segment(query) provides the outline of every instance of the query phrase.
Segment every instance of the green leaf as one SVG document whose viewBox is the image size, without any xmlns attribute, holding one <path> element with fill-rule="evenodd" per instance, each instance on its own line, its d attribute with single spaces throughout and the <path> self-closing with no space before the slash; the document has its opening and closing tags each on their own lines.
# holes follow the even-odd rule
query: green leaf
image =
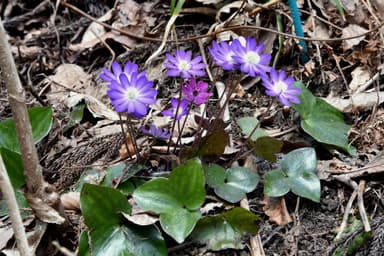
<svg viewBox="0 0 384 256">
<path fill-rule="evenodd" d="M 237 122 L 241 129 L 243 134 L 247 136 L 248 137 L 256 126 L 257 126 L 259 122 L 257 118 L 255 117 L 243 117 L 239 119 L 238 118 Z M 261 128 L 257 128 L 255 132 L 253 134 L 250 139 L 253 141 L 255 141 L 259 138 L 267 135 L 265 131 Z"/>
<path fill-rule="evenodd" d="M 19 190 L 15 190 L 15 193 L 16 201 L 18 205 L 19 209 L 25 209 L 29 207 L 28 203 L 24 195 L 24 193 Z M 0 199 L 0 217 L 2 217 L 8 215 L 8 210 L 7 205 L 4 199 Z M 23 218 L 30 215 L 30 212 L 23 212 L 22 210 L 21 214 L 22 218 Z"/>
<path fill-rule="evenodd" d="M 51 128 L 52 122 L 52 117 L 53 113 L 51 108 L 47 107 L 33 107 L 28 110 L 29 119 L 31 124 L 34 142 L 37 143 L 46 136 Z M 0 146 L 16 152 L 20 153 L 19 145 L 16 133 L 15 126 L 13 118 L 9 118 L 0 122 Z"/>
<path fill-rule="evenodd" d="M 111 187 L 117 186 L 120 181 L 124 173 L 124 168 L 125 170 L 126 166 L 124 163 L 119 163 L 119 164 L 109 167 L 105 170 L 106 174 L 101 184 L 101 185 Z"/>
<path fill-rule="evenodd" d="M 24 172 L 22 160 L 20 154 L 9 150 L 5 148 L 0 148 L 0 152 L 2 157 L 9 176 L 11 182 L 13 187 L 15 190 L 19 188 L 26 183 L 25 182 Z"/>
<path fill-rule="evenodd" d="M 80 235 L 78 250 L 78 256 L 91 256 L 89 245 L 88 241 L 89 239 L 87 232 L 83 231 L 82 231 Z"/>
<path fill-rule="evenodd" d="M 118 225 L 106 226 L 91 231 L 90 235 L 92 243 L 92 255 L 97 256 L 102 256 L 106 255 L 111 256 L 129 255 L 132 256 L 163 255 L 167 255 L 167 251 L 164 240 L 158 230 L 153 226 L 139 226 L 128 222 L 127 224 L 122 226 Z"/>
<path fill-rule="evenodd" d="M 288 177 L 286 175 L 283 171 L 279 170 L 271 170 L 266 173 L 264 177 L 264 194 L 274 197 L 279 197 L 284 195 L 289 192 L 290 188 L 290 187 L 287 181 L 286 181 Z"/>
<path fill-rule="evenodd" d="M 197 159 L 193 159 L 182 165 L 174 169 L 171 173 L 169 178 L 169 182 L 173 185 L 175 193 L 179 202 L 181 202 L 183 206 L 190 210 L 194 210 L 198 209 L 202 205 L 205 200 L 205 179 L 202 168 L 201 162 Z"/>
<path fill-rule="evenodd" d="M 351 126 L 344 123 L 343 116 L 337 109 L 320 98 L 313 96 L 311 92 L 300 82 L 296 82 L 294 86 L 301 88 L 302 92 L 299 97 L 301 102 L 300 104 L 293 104 L 293 108 L 297 110 L 302 118 L 301 123 L 301 127 L 316 140 L 320 142 L 338 147 L 346 151 L 352 155 L 356 153 L 356 149 L 348 144 L 348 133 Z"/>
<path fill-rule="evenodd" d="M 130 214 L 131 210 L 131 205 L 129 204 L 127 199 L 122 193 L 115 189 L 107 187 L 94 185 L 90 184 L 84 184 L 80 196 L 80 205 L 84 218 L 85 223 L 89 228 L 94 229 L 100 228 L 103 226 L 117 225 L 124 219 L 121 213 L 122 212 Z"/>
<path fill-rule="evenodd" d="M 169 178 L 155 178 L 137 188 L 134 192 L 133 197 L 136 202 L 142 210 L 153 211 L 160 214 L 160 222 L 164 230 L 178 242 L 181 243 L 188 235 L 192 230 L 197 221 L 200 217 L 199 209 L 205 200 L 205 188 L 204 190 L 205 180 L 200 161 L 196 159 L 192 159 L 186 163 L 174 169 L 171 173 Z"/>
<path fill-rule="evenodd" d="M 242 237 L 247 234 L 251 234 L 253 235 L 257 234 L 258 228 L 257 222 L 259 218 L 252 213 L 240 207 L 236 207 L 229 211 L 213 217 L 206 217 L 200 220 L 197 225 L 196 228 L 192 234 L 192 239 L 201 243 L 207 244 L 207 247 L 211 250 L 236 249 L 240 249 L 244 248 Z"/>
<path fill-rule="evenodd" d="M 265 174 L 265 180 L 264 193 L 269 196 L 277 197 L 285 194 L 290 190 L 299 196 L 307 198 L 316 202 L 320 202 L 320 181 L 315 173 L 317 165 L 316 154 L 315 150 L 312 148 L 301 148 L 291 152 L 284 157 L 281 163 L 281 170 L 274 170 L 270 171 Z"/>
<path fill-rule="evenodd" d="M 207 184 L 212 187 L 217 195 L 222 198 L 230 202 L 234 203 L 239 201 L 245 197 L 247 193 L 253 191 L 256 187 L 259 180 L 258 174 L 246 168 L 240 167 L 233 167 L 226 170 L 219 166 L 215 164 L 205 169 L 207 180 Z"/>
<path fill-rule="evenodd" d="M 148 211 L 153 211 L 157 213 L 161 213 L 170 212 L 174 209 L 178 208 L 182 208 L 182 203 L 177 198 L 174 187 L 175 185 L 171 183 L 168 179 L 164 178 L 155 178 L 142 185 L 135 190 L 133 194 L 133 197 L 141 209 Z"/>
<path fill-rule="evenodd" d="M 175 210 L 164 213 L 160 215 L 160 223 L 166 233 L 171 235 L 178 243 L 182 243 L 187 236 L 191 233 L 195 226 L 197 222 L 201 217 L 201 214 L 199 210 L 191 211 L 181 208 L 175 208 Z"/>
<path fill-rule="evenodd" d="M 262 136 L 264 137 L 259 137 L 254 144 L 255 148 L 254 153 L 257 155 L 262 157 L 266 160 L 270 162 L 275 162 L 276 160 L 276 153 L 279 153 L 283 147 L 283 142 L 274 138 L 266 136 Z"/>
</svg>

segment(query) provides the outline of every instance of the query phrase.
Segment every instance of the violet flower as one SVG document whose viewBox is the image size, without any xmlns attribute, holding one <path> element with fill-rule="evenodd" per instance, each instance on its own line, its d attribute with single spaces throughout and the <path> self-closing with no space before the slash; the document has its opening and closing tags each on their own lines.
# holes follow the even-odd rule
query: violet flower
<svg viewBox="0 0 384 256">
<path fill-rule="evenodd" d="M 233 58 L 234 54 L 231 43 L 230 43 L 223 41 L 219 43 L 215 41 L 213 41 L 212 45 L 213 46 L 208 49 L 210 53 L 213 58 L 215 64 L 222 67 L 225 70 L 235 70 L 237 67 L 237 63 L 235 59 Z"/>
<path fill-rule="evenodd" d="M 138 67 L 137 65 L 133 63 L 128 61 L 124 66 L 124 70 L 120 65 L 120 64 L 115 61 L 114 63 L 113 61 L 111 68 L 113 70 L 109 71 L 109 70 L 105 68 L 102 68 L 102 73 L 100 74 L 100 78 L 107 82 L 112 82 L 110 81 L 115 80 L 120 83 L 119 77 L 121 73 L 123 73 L 130 79 L 131 76 L 134 72 L 138 73 Z M 139 76 L 145 76 L 145 72 L 141 72 L 140 74 L 139 72 Z"/>
<path fill-rule="evenodd" d="M 154 137 L 158 139 L 168 139 L 170 138 L 170 134 L 169 131 L 165 130 L 166 129 L 159 128 L 154 125 L 145 125 L 140 128 L 140 132 L 143 134 L 148 135 Z"/>
<path fill-rule="evenodd" d="M 201 80 L 197 82 L 195 78 L 192 78 L 182 86 L 182 92 L 186 100 L 197 105 L 199 105 L 207 102 L 209 97 L 210 97 L 214 94 L 212 93 L 207 92 L 208 88 L 208 84 Z"/>
<path fill-rule="evenodd" d="M 295 82 L 292 77 L 287 77 L 285 71 L 277 72 L 274 68 L 270 72 L 270 78 L 266 77 L 262 77 L 263 83 L 266 90 L 266 94 L 272 97 L 277 96 L 282 104 L 289 107 L 293 103 L 298 104 L 301 102 L 297 96 L 302 92 L 299 88 L 294 88 L 293 85 Z"/>
<path fill-rule="evenodd" d="M 166 55 L 167 60 L 163 64 L 167 69 L 168 67 L 167 75 L 173 77 L 180 76 L 183 78 L 188 78 L 201 76 L 205 76 L 205 70 L 206 65 L 202 61 L 202 57 L 198 56 L 192 59 L 192 55 L 191 51 L 177 50 L 175 56 L 168 53 Z"/>
<path fill-rule="evenodd" d="M 179 100 L 176 98 L 172 98 L 171 101 L 172 108 L 162 111 L 162 114 L 165 116 L 169 116 L 176 119 L 176 120 L 180 120 L 181 118 L 187 114 L 188 110 L 188 102 L 186 99 L 182 99 L 180 103 L 181 104 L 179 104 Z M 180 106 L 179 107 L 178 112 L 177 110 L 178 105 Z M 175 112 L 177 111 L 177 113 Z"/>
<path fill-rule="evenodd" d="M 138 118 L 140 118 L 146 115 L 148 110 L 148 105 L 156 103 L 155 97 L 158 91 L 153 88 L 153 82 L 148 80 L 144 72 L 140 73 L 134 72 L 131 73 L 121 72 L 117 80 L 111 79 L 108 89 L 107 93 L 110 99 L 112 104 L 117 112 L 126 112 Z"/>
<path fill-rule="evenodd" d="M 272 67 L 268 66 L 271 59 L 271 54 L 263 54 L 262 52 L 264 48 L 264 44 L 258 44 L 254 38 L 248 37 L 244 43 L 242 38 L 236 39 L 232 41 L 231 47 L 234 53 L 233 59 L 239 64 L 239 68 L 242 72 L 246 73 L 252 77 L 261 76 L 265 76 L 265 73 L 270 71 Z"/>
</svg>

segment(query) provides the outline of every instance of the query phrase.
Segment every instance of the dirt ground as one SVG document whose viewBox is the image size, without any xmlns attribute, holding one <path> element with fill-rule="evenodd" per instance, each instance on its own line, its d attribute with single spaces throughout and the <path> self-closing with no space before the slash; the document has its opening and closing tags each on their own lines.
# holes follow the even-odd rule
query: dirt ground
<svg viewBox="0 0 384 256">
<path fill-rule="evenodd" d="M 310 61 L 304 65 L 300 62 L 300 49 L 295 38 L 284 37 L 277 67 L 285 70 L 308 86 L 314 95 L 324 98 L 335 105 L 343 112 L 346 122 L 352 126 L 349 137 L 351 142 L 357 149 L 355 157 L 329 148 L 313 140 L 299 126 L 299 116 L 291 109 L 283 109 L 277 104 L 263 120 L 260 126 L 274 132 L 282 132 L 279 138 L 295 143 L 315 147 L 318 157 L 322 191 L 320 204 L 289 194 L 285 198 L 285 204 L 293 221 L 280 226 L 266 214 L 262 189 L 263 179 L 255 192 L 248 194 L 249 208 L 260 217 L 259 236 L 266 255 L 384 255 L 384 180 L 382 175 L 384 163 L 384 86 L 383 65 L 384 29 L 379 27 L 383 21 L 384 5 L 380 1 L 360 0 L 341 1 L 345 7 L 345 19 L 330 1 L 317 0 L 313 1 L 299 1 L 306 36 L 312 38 L 337 38 L 372 32 L 354 41 L 308 41 L 308 54 Z M 54 124 L 50 133 L 38 146 L 45 176 L 48 181 L 57 185 L 60 191 L 66 190 L 76 182 L 83 169 L 65 169 L 71 165 L 84 166 L 107 165 L 117 158 L 123 138 L 117 134 L 118 127 L 108 113 L 102 117 L 95 117 L 95 112 L 99 113 L 105 109 L 87 109 L 81 121 L 69 127 L 71 108 L 61 102 L 73 90 L 95 97 L 109 107 L 105 86 L 99 77 L 102 67 L 108 67 L 113 59 L 121 63 L 129 60 L 143 67 L 147 59 L 160 45 L 159 41 L 145 39 L 162 37 L 169 16 L 169 1 L 110 1 L 106 0 L 66 1 L 27 1 L 9 0 L 0 2 L 0 15 L 8 36 L 26 94 L 28 106 L 44 105 L 54 107 Z M 282 16 L 284 26 L 282 33 L 295 34 L 286 1 L 282 1 L 250 16 L 251 11 L 262 5 L 261 1 L 252 4 L 239 1 L 230 1 L 232 8 L 223 8 L 223 4 L 210 4 L 203 0 L 186 3 L 172 33 L 170 38 L 186 39 L 180 46 L 199 54 L 200 50 L 197 41 L 193 37 L 211 32 L 234 15 L 232 22 L 237 25 L 250 24 L 277 30 L 275 18 L 277 13 Z M 230 102 L 231 119 L 257 114 L 262 114 L 268 109 L 269 101 L 255 79 L 245 78 L 240 83 Z M 249 243 L 243 250 L 208 251 L 204 246 L 188 242 L 179 245 L 167 240 L 170 255 L 252 255 Z M 147 68 L 148 74 L 160 87 L 158 98 L 165 99 L 177 93 L 177 87 L 162 71 L 163 56 L 159 55 Z M 266 47 L 274 57 L 278 50 L 278 34 L 260 30 L 235 29 L 234 33 L 245 36 L 251 35 L 266 43 Z M 81 220 L 77 213 L 69 212 L 73 217 L 73 226 L 66 235 L 67 243 L 61 245 L 74 252 L 77 248 L 78 231 Z M 0 94 L 0 120 L 10 117 L 11 112 L 3 85 Z M 364 231 L 359 208 L 362 204 L 369 219 L 372 231 L 370 238 L 362 238 Z M 257 158 L 254 163 L 261 177 L 271 168 L 271 164 Z M 112 30 L 107 26 L 96 25 L 87 14 L 110 26 L 124 30 L 138 37 L 134 38 Z M 242 139 L 239 127 L 233 121 L 231 135 L 235 143 L 246 145 Z M 335 240 L 347 208 L 349 213 L 346 230 L 339 240 Z M 335 176 L 351 170 L 358 172 L 347 181 Z M 336 254 L 337 250 L 358 243 L 354 251 Z M 355 189 L 354 185 L 360 186 L 360 195 L 348 206 Z M 164 52 L 172 51 L 176 47 L 175 43 L 167 42 Z M 199 42 L 206 47 L 211 44 L 212 37 L 206 37 Z M 228 154 L 220 160 L 226 164 L 235 156 Z M 55 240 L 55 232 L 47 232 L 48 240 Z M 69 79 L 71 87 L 57 85 L 58 80 L 66 84 Z M 147 174 L 162 170 L 160 166 Z M 214 108 L 208 110 L 208 114 L 215 112 Z M 73 63 L 76 67 L 62 66 Z M 287 132 L 293 125 L 298 128 Z M 279 215 L 286 214 L 282 209 Z"/>
</svg>

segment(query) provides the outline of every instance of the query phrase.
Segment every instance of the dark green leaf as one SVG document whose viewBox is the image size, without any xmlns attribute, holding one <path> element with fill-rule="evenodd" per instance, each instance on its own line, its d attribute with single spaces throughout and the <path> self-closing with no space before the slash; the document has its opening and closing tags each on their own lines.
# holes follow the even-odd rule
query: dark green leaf
<svg viewBox="0 0 384 256">
<path fill-rule="evenodd" d="M 142 210 L 153 211 L 157 213 L 171 212 L 174 208 L 182 208 L 182 202 L 178 201 L 177 196 L 175 192 L 174 184 L 170 183 L 168 179 L 164 178 L 155 178 L 142 185 L 135 190 L 132 196 Z"/>
<path fill-rule="evenodd" d="M 220 250 L 232 248 L 233 249 L 241 249 L 245 246 L 242 242 L 242 237 L 247 234 L 256 234 L 258 230 L 258 224 L 257 226 L 258 217 L 252 213 L 242 208 L 238 207 L 214 217 L 205 217 L 199 221 L 192 235 L 193 240 L 197 240 L 201 243 L 207 244 L 208 248 L 212 250 Z"/>
<path fill-rule="evenodd" d="M 87 232 L 83 231 L 82 231 L 80 235 L 78 250 L 77 256 L 91 256 L 89 245 L 89 238 Z"/>
<path fill-rule="evenodd" d="M 205 200 L 205 192 L 204 188 L 205 182 L 200 160 L 193 159 L 174 169 L 171 173 L 169 179 L 163 178 L 156 178 L 138 187 L 133 193 L 133 197 L 136 202 L 142 209 L 155 212 L 160 214 L 160 222 L 164 230 L 178 242 L 181 243 L 192 230 L 195 224 L 200 217 L 199 209 Z"/>
<path fill-rule="evenodd" d="M 102 256 L 106 255 L 110 256 L 131 255 L 129 256 L 167 255 L 167 251 L 165 243 L 158 230 L 153 226 L 138 226 L 128 222 L 125 226 L 115 225 L 107 226 L 93 230 L 90 233 L 92 244 L 92 255 L 97 256 Z"/>
<path fill-rule="evenodd" d="M 270 162 L 275 162 L 276 160 L 276 153 L 280 152 L 282 148 L 284 143 L 281 141 L 271 137 L 263 136 L 265 137 L 259 137 L 256 141 L 254 145 L 255 147 L 254 153 L 259 156 Z"/>
<path fill-rule="evenodd" d="M 28 110 L 29 117 L 32 129 L 33 136 L 35 143 L 37 143 L 48 134 L 52 124 L 52 109 L 48 107 L 35 107 Z M 16 133 L 15 126 L 13 118 L 9 118 L 0 122 L 0 146 L 16 152 L 20 153 L 19 145 Z"/>
<path fill-rule="evenodd" d="M 182 202 L 183 207 L 185 207 L 190 210 L 194 210 L 199 208 L 205 200 L 205 179 L 202 168 L 200 160 L 196 159 L 192 159 L 186 163 L 176 168 L 171 172 L 169 180 L 173 188 L 179 202 Z"/>
<path fill-rule="evenodd" d="M 15 190 L 19 188 L 23 185 L 25 184 L 25 178 L 24 176 L 22 159 L 20 154 L 9 150 L 5 148 L 0 148 L 0 152 L 4 162 L 6 168 L 13 187 Z"/>
<path fill-rule="evenodd" d="M 299 113 L 302 119 L 301 124 L 302 128 L 315 139 L 320 142 L 338 147 L 353 155 L 355 152 L 355 148 L 349 145 L 348 140 L 348 133 L 351 126 L 344 124 L 343 116 L 337 109 L 323 100 L 312 95 L 312 94 L 302 83 L 298 82 L 294 86 L 301 88 L 302 92 L 299 97 L 301 102 L 300 104 L 293 104 L 293 106 Z"/>
<path fill-rule="evenodd" d="M 243 134 L 247 136 L 247 138 L 258 124 L 259 122 L 257 118 L 255 117 L 243 117 L 239 119 L 238 118 L 237 122 L 241 129 Z M 265 136 L 266 136 L 266 132 L 261 128 L 257 128 L 255 132 L 253 134 L 250 139 L 253 141 L 255 141 L 259 138 Z"/>
<path fill-rule="evenodd" d="M 225 125 L 223 121 L 219 120 L 217 120 L 215 124 L 215 129 L 209 134 L 201 140 L 197 154 L 197 156 L 198 156 L 205 159 L 215 159 L 219 158 L 224 152 L 226 144 L 227 145 L 229 137 L 225 130 Z"/>
<path fill-rule="evenodd" d="M 124 219 L 120 212 L 122 212 L 130 214 L 131 210 L 131 205 L 129 204 L 127 199 L 122 193 L 115 189 L 107 187 L 94 185 L 90 184 L 84 184 L 81 192 L 80 199 L 80 203 L 85 222 L 88 227 L 92 229 L 96 229 L 102 226 L 117 225 Z"/>
</svg>

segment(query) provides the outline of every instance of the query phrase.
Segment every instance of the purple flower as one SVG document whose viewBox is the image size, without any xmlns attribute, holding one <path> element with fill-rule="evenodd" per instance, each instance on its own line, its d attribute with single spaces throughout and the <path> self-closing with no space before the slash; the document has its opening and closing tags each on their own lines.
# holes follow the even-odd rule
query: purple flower
<svg viewBox="0 0 384 256">
<path fill-rule="evenodd" d="M 108 70 L 105 68 L 102 69 L 103 73 L 101 75 L 100 73 L 100 78 L 107 82 L 112 82 L 110 81 L 115 80 L 120 83 L 120 82 L 119 78 L 121 73 L 125 73 L 129 80 L 131 76 L 134 72 L 138 73 L 138 66 L 135 64 L 131 62 L 127 62 L 124 66 L 124 71 L 118 62 L 113 62 L 112 65 L 112 72 Z M 141 75 L 145 75 L 145 73 L 143 72 L 139 74 Z"/>
<path fill-rule="evenodd" d="M 237 66 L 237 61 L 233 58 L 234 54 L 230 43 L 223 41 L 219 43 L 215 41 L 213 41 L 212 45 L 213 46 L 209 48 L 210 53 L 213 58 L 215 64 L 222 67 L 225 70 L 235 70 Z"/>
<path fill-rule="evenodd" d="M 169 116 L 175 118 L 176 120 L 180 120 L 181 118 L 187 114 L 188 110 L 188 102 L 186 99 L 182 99 L 180 103 L 181 104 L 179 104 L 179 100 L 177 98 L 173 98 L 171 99 L 171 103 L 172 107 L 170 109 L 162 111 L 162 114 L 165 116 Z M 179 107 L 178 112 L 177 110 L 178 105 L 180 106 Z M 177 111 L 177 113 L 175 112 Z"/>
<path fill-rule="evenodd" d="M 153 89 L 153 82 L 148 80 L 146 76 L 143 72 L 138 74 L 137 72 L 131 72 L 129 78 L 126 72 L 121 72 L 117 80 L 111 79 L 108 89 L 107 93 L 110 99 L 112 104 L 117 112 L 126 112 L 138 118 L 140 118 L 146 115 L 148 110 L 148 105 L 156 103 L 155 97 L 157 93 L 157 90 Z"/>
<path fill-rule="evenodd" d="M 263 54 L 262 52 L 264 48 L 264 44 L 258 44 L 254 38 L 248 37 L 244 43 L 243 38 L 235 39 L 232 43 L 231 47 L 235 55 L 233 57 L 238 64 L 241 71 L 255 78 L 258 75 L 265 76 L 265 73 L 270 71 L 272 67 L 268 66 L 271 59 L 271 54 Z"/>
<path fill-rule="evenodd" d="M 285 71 L 278 72 L 273 68 L 270 72 L 270 79 L 267 77 L 262 77 L 263 82 L 266 89 L 266 94 L 270 96 L 277 96 L 282 104 L 289 107 L 293 103 L 298 104 L 301 102 L 297 96 L 302 92 L 299 88 L 294 88 L 293 85 L 295 81 L 292 77 L 286 77 Z"/>
<path fill-rule="evenodd" d="M 187 101 L 192 102 L 197 105 L 199 105 L 207 102 L 209 97 L 210 97 L 214 94 L 212 93 L 207 92 L 208 88 L 208 84 L 201 80 L 197 82 L 195 78 L 192 78 L 182 86 L 182 92 L 184 96 Z"/>
<path fill-rule="evenodd" d="M 145 125 L 140 128 L 140 132 L 143 134 L 147 135 L 160 139 L 169 139 L 170 135 L 169 131 L 165 130 L 166 129 L 159 128 L 154 125 Z"/>
<path fill-rule="evenodd" d="M 162 64 L 168 69 L 167 74 L 172 77 L 180 76 L 183 78 L 187 78 L 201 76 L 205 76 L 205 72 L 204 68 L 207 66 L 202 62 L 202 57 L 198 56 L 192 59 L 192 55 L 191 51 L 177 50 L 175 56 L 168 53 L 166 55 L 167 60 Z"/>
</svg>

